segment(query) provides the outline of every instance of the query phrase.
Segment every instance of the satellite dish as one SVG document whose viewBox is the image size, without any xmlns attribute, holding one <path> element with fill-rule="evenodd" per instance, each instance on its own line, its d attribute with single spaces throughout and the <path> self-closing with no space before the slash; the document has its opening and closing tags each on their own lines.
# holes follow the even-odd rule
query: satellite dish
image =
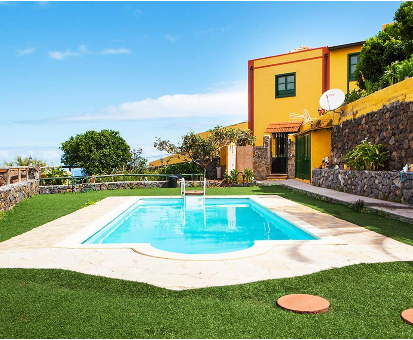
<svg viewBox="0 0 413 340">
<path fill-rule="evenodd" d="M 344 102 L 345 98 L 345 95 L 343 91 L 339 89 L 330 89 L 322 94 L 319 101 L 321 107 L 326 110 L 331 111 L 336 109 L 341 106 Z"/>
</svg>

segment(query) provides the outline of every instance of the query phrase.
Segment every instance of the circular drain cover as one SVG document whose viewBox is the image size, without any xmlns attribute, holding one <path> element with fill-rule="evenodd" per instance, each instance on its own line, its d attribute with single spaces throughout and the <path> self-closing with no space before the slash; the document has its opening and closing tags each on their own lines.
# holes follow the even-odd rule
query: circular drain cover
<svg viewBox="0 0 413 340">
<path fill-rule="evenodd" d="M 328 311 L 330 305 L 329 301 L 321 297 L 312 295 L 304 294 L 294 294 L 288 295 L 282 297 L 277 300 L 277 305 L 283 309 L 298 313 L 304 313 L 317 314 L 322 313 Z"/>
<path fill-rule="evenodd" d="M 408 309 L 403 311 L 401 314 L 401 318 L 406 322 L 412 325 L 413 325 L 413 307 L 412 309 Z"/>
</svg>

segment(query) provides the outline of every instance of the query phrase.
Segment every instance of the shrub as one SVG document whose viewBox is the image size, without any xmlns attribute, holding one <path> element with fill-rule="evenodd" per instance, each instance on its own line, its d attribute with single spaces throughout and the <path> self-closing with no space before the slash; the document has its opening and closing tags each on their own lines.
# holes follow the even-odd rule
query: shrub
<svg viewBox="0 0 413 340">
<path fill-rule="evenodd" d="M 365 96 L 366 94 L 366 92 L 358 89 L 353 89 L 353 90 L 348 92 L 345 96 L 345 99 L 344 104 L 347 104 L 355 101 Z"/>
<path fill-rule="evenodd" d="M 238 178 L 240 173 L 238 170 L 234 169 L 228 174 L 227 172 L 224 176 L 224 182 L 225 182 L 230 185 L 233 185 L 238 183 Z"/>
<path fill-rule="evenodd" d="M 380 87 L 384 87 L 392 85 L 405 79 L 413 76 L 413 56 L 409 57 L 411 58 L 400 62 L 393 62 L 391 65 L 387 66 L 380 80 Z"/>
<path fill-rule="evenodd" d="M 353 208 L 356 212 L 360 212 L 359 213 L 363 211 L 365 204 L 364 200 L 359 200 L 361 199 L 357 200 L 353 207 Z"/>
<path fill-rule="evenodd" d="M 58 167 L 54 167 L 49 169 L 45 177 L 47 178 L 64 177 L 68 177 L 68 173 L 59 166 Z M 47 180 L 45 183 L 49 185 L 61 185 L 67 183 L 67 180 L 61 179 L 55 179 L 51 180 Z"/>
<path fill-rule="evenodd" d="M 346 154 L 343 159 L 345 163 L 349 165 L 351 170 L 368 170 L 375 171 L 383 169 L 385 162 L 389 157 L 388 151 L 381 151 L 386 146 L 382 144 L 373 144 L 365 139 L 351 151 Z"/>
<path fill-rule="evenodd" d="M 242 175 L 243 178 L 243 182 L 251 183 L 253 179 L 254 174 L 252 170 L 247 168 L 245 168 Z"/>
</svg>

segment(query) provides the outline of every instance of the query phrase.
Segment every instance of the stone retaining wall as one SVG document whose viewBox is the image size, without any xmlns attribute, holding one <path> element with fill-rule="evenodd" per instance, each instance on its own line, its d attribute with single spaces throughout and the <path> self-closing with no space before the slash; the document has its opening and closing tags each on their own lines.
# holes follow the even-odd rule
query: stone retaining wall
<svg viewBox="0 0 413 340">
<path fill-rule="evenodd" d="M 333 169 L 313 169 L 312 184 L 315 186 L 342 191 L 347 193 L 406 204 L 413 205 L 412 178 L 402 182 L 398 171 L 360 171 Z"/>
<path fill-rule="evenodd" d="M 40 186 L 40 194 L 55 194 L 69 192 L 83 192 L 87 190 L 101 191 L 104 190 L 127 189 L 146 188 L 168 188 L 169 184 L 168 181 L 130 181 L 126 182 L 111 182 L 90 184 L 89 186 L 86 184 L 75 185 L 75 186 L 62 185 Z M 186 181 L 185 183 L 187 187 L 193 187 L 195 183 L 195 185 L 202 188 L 203 186 L 203 181 Z M 207 181 L 207 187 L 216 187 L 221 185 L 221 181 Z M 178 187 L 181 185 L 178 183 Z"/>
<path fill-rule="evenodd" d="M 351 120 L 347 120 L 338 125 L 334 125 L 331 136 L 331 166 L 338 165 L 343 168 L 342 157 L 365 139 L 370 142 L 376 144 L 386 144 L 385 150 L 390 152 L 390 158 L 387 163 L 385 170 L 401 170 L 406 163 L 413 164 L 413 102 L 400 102 L 396 101 L 378 110 Z"/>
<path fill-rule="evenodd" d="M 29 181 L 18 183 L 8 185 L 0 187 L 0 211 L 4 212 L 9 210 L 15 206 L 18 203 L 24 199 L 29 198 L 34 195 L 39 193 L 39 180 L 29 180 Z"/>
</svg>

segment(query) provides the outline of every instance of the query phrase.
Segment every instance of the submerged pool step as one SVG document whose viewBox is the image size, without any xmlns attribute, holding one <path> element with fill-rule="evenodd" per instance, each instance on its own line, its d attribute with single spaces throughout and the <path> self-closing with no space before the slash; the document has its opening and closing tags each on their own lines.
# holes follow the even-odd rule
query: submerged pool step
<svg viewBox="0 0 413 340">
<path fill-rule="evenodd" d="M 185 194 L 187 196 L 201 196 L 203 195 L 203 191 L 186 191 Z"/>
</svg>

